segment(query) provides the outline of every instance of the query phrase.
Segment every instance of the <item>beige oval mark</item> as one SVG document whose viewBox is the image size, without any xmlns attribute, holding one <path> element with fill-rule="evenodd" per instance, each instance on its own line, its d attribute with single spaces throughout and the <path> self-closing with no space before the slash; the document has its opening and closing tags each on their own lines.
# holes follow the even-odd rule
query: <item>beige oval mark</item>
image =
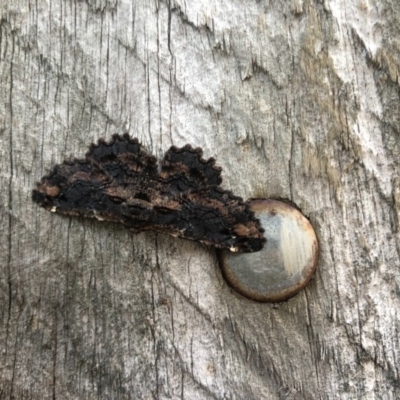
<svg viewBox="0 0 400 400">
<path fill-rule="evenodd" d="M 315 271 L 318 259 L 318 242 L 313 228 L 307 218 L 303 216 L 299 210 L 287 203 L 281 201 L 269 199 L 257 199 L 250 202 L 250 207 L 260 221 L 265 230 L 266 244 L 262 250 L 254 253 L 240 254 L 222 251 L 219 254 L 222 271 L 229 284 L 242 295 L 254 300 L 264 302 L 277 302 L 286 300 L 293 296 L 306 286 Z"/>
</svg>

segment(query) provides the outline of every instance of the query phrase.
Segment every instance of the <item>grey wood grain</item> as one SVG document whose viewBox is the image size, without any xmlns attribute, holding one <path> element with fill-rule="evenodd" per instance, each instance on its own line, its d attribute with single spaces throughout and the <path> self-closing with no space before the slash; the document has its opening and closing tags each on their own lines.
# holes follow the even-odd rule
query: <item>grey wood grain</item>
<svg viewBox="0 0 400 400">
<path fill-rule="evenodd" d="M 399 366 L 400 362 L 399 162 L 400 149 L 399 128 L 400 2 L 378 0 L 348 2 L 341 0 L 244 1 L 44 0 L 1 0 L 0 5 L 0 399 L 24 399 L 395 399 L 400 398 Z M 214 156 L 223 168 L 223 186 L 244 197 L 283 197 L 295 202 L 310 219 L 320 240 L 320 262 L 314 279 L 299 295 L 279 305 L 253 303 L 232 291 L 221 276 L 214 249 L 152 233 L 135 235 L 121 226 L 54 215 L 38 208 L 30 199 L 33 184 L 56 163 L 71 155 L 83 156 L 90 142 L 124 131 L 138 138 L 159 158 L 172 144 L 202 146 L 206 157 Z"/>
</svg>

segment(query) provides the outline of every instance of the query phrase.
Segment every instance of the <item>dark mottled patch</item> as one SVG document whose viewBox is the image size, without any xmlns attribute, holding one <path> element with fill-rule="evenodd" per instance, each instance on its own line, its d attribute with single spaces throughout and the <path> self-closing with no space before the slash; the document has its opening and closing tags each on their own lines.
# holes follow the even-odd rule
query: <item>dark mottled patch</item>
<svg viewBox="0 0 400 400">
<path fill-rule="evenodd" d="M 132 139 L 127 135 L 121 136 L 115 135 L 110 142 L 102 140 L 90 147 L 85 159 L 66 161 L 54 167 L 53 171 L 39 182 L 32 196 L 34 201 L 47 210 L 71 216 L 80 216 L 121 223 L 135 232 L 150 230 L 166 233 L 178 237 L 198 241 L 208 245 L 240 252 L 252 252 L 260 250 L 264 245 L 263 229 L 245 201 L 220 187 L 221 180 L 221 168 L 216 166 L 214 159 L 203 160 L 201 148 L 193 149 L 189 144 L 181 148 L 171 147 L 165 155 L 158 173 L 156 158 L 143 149 L 137 139 Z"/>
</svg>

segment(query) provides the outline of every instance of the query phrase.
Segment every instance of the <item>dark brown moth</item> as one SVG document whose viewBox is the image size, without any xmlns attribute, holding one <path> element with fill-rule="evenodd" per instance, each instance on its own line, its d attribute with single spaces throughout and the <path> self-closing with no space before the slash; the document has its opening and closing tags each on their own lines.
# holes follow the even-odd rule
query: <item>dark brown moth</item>
<svg viewBox="0 0 400 400">
<path fill-rule="evenodd" d="M 137 140 L 126 136 L 114 135 L 111 141 L 100 140 L 97 144 L 92 144 L 85 159 L 74 159 L 55 166 L 51 173 L 41 179 L 32 195 L 33 200 L 41 206 L 50 211 L 71 216 L 95 218 L 99 220 L 121 223 L 136 233 L 148 230 L 165 233 L 178 237 L 196 241 L 219 248 L 240 252 L 252 252 L 261 250 L 265 241 L 260 223 L 254 216 L 246 202 L 219 186 L 221 182 L 221 168 L 216 166 L 213 158 L 204 161 L 201 148 L 193 149 L 189 144 L 181 148 L 172 147 L 166 152 L 159 172 L 156 158 L 145 151 Z"/>
</svg>

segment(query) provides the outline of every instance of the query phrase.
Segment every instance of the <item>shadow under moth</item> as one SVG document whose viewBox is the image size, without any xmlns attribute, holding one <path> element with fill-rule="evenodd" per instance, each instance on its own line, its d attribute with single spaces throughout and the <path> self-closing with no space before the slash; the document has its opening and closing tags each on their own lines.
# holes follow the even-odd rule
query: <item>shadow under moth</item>
<svg viewBox="0 0 400 400">
<path fill-rule="evenodd" d="M 261 250 L 265 241 L 260 223 L 251 212 L 247 203 L 230 192 L 221 188 L 221 168 L 216 166 L 213 158 L 204 161 L 201 148 L 193 149 L 189 144 L 179 149 L 173 146 L 166 152 L 159 171 L 156 158 L 144 150 L 137 139 L 133 139 L 126 135 L 114 135 L 111 141 L 100 140 L 97 144 L 92 144 L 84 159 L 67 160 L 55 166 L 50 174 L 43 177 L 32 194 L 33 200 L 41 206 L 50 211 L 71 216 L 79 216 L 120 223 L 126 226 L 136 233 L 148 230 L 165 233 L 181 238 L 198 241 L 207 245 L 238 252 L 252 252 Z"/>
</svg>

